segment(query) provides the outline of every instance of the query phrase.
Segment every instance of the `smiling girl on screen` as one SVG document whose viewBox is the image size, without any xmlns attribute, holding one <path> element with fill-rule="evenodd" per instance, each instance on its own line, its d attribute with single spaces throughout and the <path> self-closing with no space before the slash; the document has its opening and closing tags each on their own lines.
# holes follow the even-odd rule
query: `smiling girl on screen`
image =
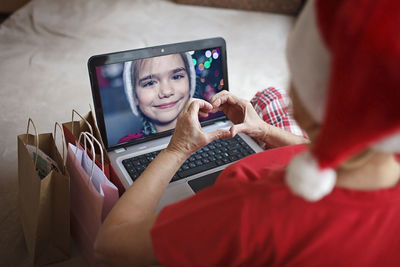
<svg viewBox="0 0 400 267">
<path fill-rule="evenodd" d="M 196 84 L 196 77 L 192 58 L 189 53 L 182 53 L 180 54 L 174 54 L 152 58 L 143 59 L 125 63 L 123 76 L 125 85 L 125 92 L 132 111 L 135 116 L 139 117 L 143 124 L 143 128 L 139 133 L 129 134 L 119 140 L 119 144 L 127 141 L 151 134 L 172 129 L 176 126 L 176 119 L 190 97 L 194 95 Z"/>
</svg>

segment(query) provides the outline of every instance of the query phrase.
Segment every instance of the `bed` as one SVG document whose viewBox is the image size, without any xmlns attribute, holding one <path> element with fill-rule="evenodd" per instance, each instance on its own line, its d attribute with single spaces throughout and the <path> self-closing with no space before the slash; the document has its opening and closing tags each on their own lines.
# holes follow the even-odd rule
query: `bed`
<svg viewBox="0 0 400 267">
<path fill-rule="evenodd" d="M 33 119 L 39 132 L 52 132 L 55 122 L 66 122 L 71 120 L 71 110 L 75 109 L 84 114 L 88 113 L 92 99 L 86 61 L 92 55 L 117 51 L 218 36 L 225 38 L 227 46 L 229 81 L 230 89 L 234 94 L 249 100 L 258 91 L 270 86 L 286 89 L 289 83 L 285 55 L 285 46 L 286 38 L 293 24 L 295 11 L 291 14 L 284 14 L 236 9 L 185 4 L 164 0 L 33 0 L 18 10 L 0 25 L 0 79 L 1 83 L 0 96 L 1 109 L 0 122 L 0 174 L 0 266 L 29 266 L 28 258 L 17 210 L 17 135 L 25 132 L 28 118 Z M 70 260 L 53 265 L 55 266 L 86 266 L 85 262 L 72 243 L 72 254 Z M 228 3 L 237 3 L 241 1 L 218 1 L 221 6 L 230 7 Z M 243 1 L 247 3 L 257 1 Z"/>
</svg>

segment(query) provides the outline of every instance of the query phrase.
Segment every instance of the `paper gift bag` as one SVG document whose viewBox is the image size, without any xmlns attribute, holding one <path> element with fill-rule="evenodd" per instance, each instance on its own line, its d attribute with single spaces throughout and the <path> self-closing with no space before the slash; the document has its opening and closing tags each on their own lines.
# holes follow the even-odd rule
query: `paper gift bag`
<svg viewBox="0 0 400 267">
<path fill-rule="evenodd" d="M 69 183 L 69 175 L 65 167 L 64 162 L 57 149 L 55 142 L 51 133 L 38 134 L 33 122 L 30 118 L 28 121 L 27 133 L 18 136 L 18 185 L 19 189 L 18 196 L 19 213 L 27 248 L 30 260 L 33 265 L 41 265 L 59 261 L 69 258 L 70 252 L 70 214 Z M 29 126 L 31 123 L 35 131 L 35 135 L 29 134 Z M 37 169 L 41 168 L 39 177 Z M 28 148 L 33 148 L 33 154 L 32 150 L 28 151 Z M 48 155 L 49 159 L 45 159 Z M 58 166 L 51 166 L 53 164 Z"/>
<path fill-rule="evenodd" d="M 108 180 L 103 171 L 105 169 L 100 169 L 92 160 L 88 155 L 86 147 L 83 149 L 79 146 L 81 136 L 84 136 L 84 143 L 88 142 L 92 148 L 92 153 L 94 156 L 94 147 L 91 140 L 93 140 L 101 147 L 100 143 L 89 133 L 81 133 L 77 146 L 68 143 L 67 163 L 67 167 L 71 177 L 71 232 L 74 239 L 82 253 L 87 260 L 92 266 L 96 266 L 100 265 L 94 258 L 94 244 L 97 233 L 103 221 L 119 197 L 117 188 Z M 102 153 L 102 148 L 98 149 Z M 101 154 L 100 159 L 104 156 Z"/>
<path fill-rule="evenodd" d="M 82 132 L 89 132 L 99 141 L 104 152 L 104 171 L 107 177 L 118 189 L 120 197 L 125 191 L 125 189 L 120 180 L 113 167 L 110 162 L 108 155 L 103 142 L 101 136 L 99 129 L 97 125 L 94 113 L 90 107 L 90 112 L 83 116 L 76 111 L 77 110 L 72 110 L 72 118 L 71 122 L 63 123 L 63 127 L 65 136 L 67 143 L 76 144 L 77 140 L 79 136 Z M 75 114 L 82 119 L 78 121 L 74 121 L 74 116 Z M 97 166 L 100 166 L 100 162 L 96 161 Z M 96 150 L 98 155 L 99 150 Z M 90 157 L 90 151 L 89 154 Z"/>
</svg>

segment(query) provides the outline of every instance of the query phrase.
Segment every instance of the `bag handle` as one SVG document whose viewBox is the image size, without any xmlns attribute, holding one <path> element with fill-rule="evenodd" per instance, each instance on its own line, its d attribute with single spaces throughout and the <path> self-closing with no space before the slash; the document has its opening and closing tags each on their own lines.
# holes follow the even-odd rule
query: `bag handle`
<svg viewBox="0 0 400 267">
<path fill-rule="evenodd" d="M 36 170 L 38 157 L 39 143 L 39 139 L 37 130 L 35 125 L 32 119 L 30 118 L 29 117 L 28 121 L 26 137 L 26 145 L 28 142 L 28 137 L 30 126 L 31 124 L 33 127 L 35 132 L 36 148 L 36 155 L 34 161 L 34 166 Z"/>
<path fill-rule="evenodd" d="M 104 160 L 103 151 L 100 143 L 99 142 L 91 133 L 87 132 L 82 132 L 79 137 L 78 142 L 76 149 L 75 154 L 77 153 L 78 147 L 80 143 L 82 135 L 84 137 L 84 141 L 85 151 L 86 153 L 87 148 L 86 141 L 88 141 L 91 146 L 91 152 L 93 157 L 92 162 L 92 166 L 90 176 L 90 180 L 92 180 L 93 175 L 94 171 L 95 159 L 95 151 L 93 142 L 89 139 L 89 137 L 96 142 L 99 147 L 99 148 L 101 155 L 102 171 L 104 174 Z"/>
<path fill-rule="evenodd" d="M 95 125 L 96 124 L 97 124 L 96 116 L 92 106 L 89 102 L 90 113 L 91 112 L 92 113 Z"/>
<path fill-rule="evenodd" d="M 86 119 L 74 109 L 72 111 L 72 126 L 71 131 L 72 129 L 72 134 L 74 134 L 74 114 L 76 114 L 85 122 L 88 127 L 91 134 L 93 135 L 93 131 L 92 127 Z"/>
<path fill-rule="evenodd" d="M 104 156 L 102 146 L 98 140 L 93 136 L 94 135 L 88 132 L 86 132 L 86 135 L 92 138 L 92 140 L 94 140 L 97 144 L 98 145 L 101 157 L 102 168 L 103 174 L 104 172 Z M 93 156 L 94 158 L 94 153 Z M 88 141 L 90 141 L 89 139 Z"/>
<path fill-rule="evenodd" d="M 66 163 L 65 153 L 66 145 L 65 138 L 63 129 L 61 125 L 57 122 L 56 121 L 54 128 L 54 141 L 56 144 L 56 134 L 57 126 L 60 129 L 62 138 L 62 151 L 63 169 L 65 170 L 63 170 L 65 173 Z"/>
</svg>

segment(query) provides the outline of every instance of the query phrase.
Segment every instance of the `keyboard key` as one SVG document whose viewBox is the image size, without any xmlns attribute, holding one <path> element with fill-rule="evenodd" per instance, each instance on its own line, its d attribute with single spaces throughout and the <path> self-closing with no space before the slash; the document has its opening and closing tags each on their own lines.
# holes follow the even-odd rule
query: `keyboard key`
<svg viewBox="0 0 400 267">
<path fill-rule="evenodd" d="M 202 161 L 204 163 L 208 163 L 211 161 L 209 159 L 205 158 L 203 158 Z"/>
<path fill-rule="evenodd" d="M 189 163 L 189 167 L 192 168 L 196 167 L 196 164 L 194 162 L 190 162 L 192 163 Z"/>
<path fill-rule="evenodd" d="M 230 155 L 236 155 L 240 153 L 238 149 L 234 149 L 230 151 L 227 153 Z"/>
<path fill-rule="evenodd" d="M 237 143 L 233 144 L 231 144 L 227 147 L 230 151 L 231 150 L 237 149 L 241 147 L 241 145 Z"/>
<path fill-rule="evenodd" d="M 182 165 L 181 169 L 182 167 L 182 170 L 186 170 L 190 169 L 189 165 L 187 164 L 183 164 L 185 165 Z"/>
<path fill-rule="evenodd" d="M 198 166 L 194 168 L 189 169 L 185 171 L 179 172 L 178 175 L 183 178 L 186 177 L 202 172 L 208 170 L 212 168 L 217 167 L 217 164 L 214 162 L 210 162 L 210 163 Z"/>
<path fill-rule="evenodd" d="M 139 161 L 134 161 L 133 164 L 135 167 L 142 166 L 142 163 Z"/>
</svg>

